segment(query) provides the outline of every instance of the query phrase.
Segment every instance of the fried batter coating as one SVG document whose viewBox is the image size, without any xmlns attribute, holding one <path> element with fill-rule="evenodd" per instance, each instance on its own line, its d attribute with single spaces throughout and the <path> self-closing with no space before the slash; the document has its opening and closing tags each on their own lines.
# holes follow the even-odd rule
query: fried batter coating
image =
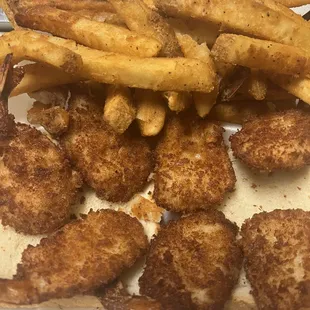
<svg viewBox="0 0 310 310">
<path fill-rule="evenodd" d="M 70 120 L 69 131 L 61 139 L 61 143 L 69 157 L 77 169 L 81 172 L 86 183 L 94 189 L 99 198 L 114 202 L 127 201 L 136 193 L 142 190 L 153 167 L 150 148 L 144 139 L 140 137 L 134 137 L 127 133 L 120 135 L 116 134 L 102 119 L 102 106 L 96 103 L 94 99 L 84 94 L 79 94 L 72 92 L 72 96 L 70 104 Z"/>
<path fill-rule="evenodd" d="M 148 243 L 142 227 L 138 220 L 124 213 L 111 210 L 103 210 L 95 212 L 91 211 L 87 216 L 83 215 L 81 219 L 73 221 L 54 234 L 42 240 L 36 247 L 30 246 L 23 252 L 21 263 L 18 267 L 17 274 L 13 280 L 0 280 L 0 302 L 23 304 L 38 303 L 53 298 L 71 297 L 77 294 L 82 294 L 112 281 L 117 277 L 127 268 L 131 267 L 134 263 L 146 250 Z"/>
<path fill-rule="evenodd" d="M 306 165 L 310 164 L 310 114 L 303 111 L 293 110 L 289 110 L 281 112 L 268 114 L 245 122 L 242 129 L 230 138 L 232 148 L 234 155 L 250 167 L 264 172 L 270 172 L 281 169 L 289 169 L 291 170 L 298 169 Z"/>
<path fill-rule="evenodd" d="M 155 186 L 154 197 L 158 205 L 163 208 L 177 212 L 191 212 L 200 209 L 206 208 L 219 203 L 223 200 L 224 194 L 228 191 L 233 191 L 236 180 L 233 168 L 227 153 L 222 136 L 223 129 L 216 124 L 196 118 L 190 118 L 183 115 L 183 117 L 175 117 L 170 120 L 166 127 L 163 138 L 156 150 Z"/>
<path fill-rule="evenodd" d="M 3 225 L 8 225 L 14 227 L 16 231 L 28 234 L 40 234 L 49 233 L 54 231 L 68 222 L 70 218 L 71 209 L 71 205 L 75 202 L 78 190 L 83 185 L 80 176 L 76 171 L 72 170 L 62 151 L 47 137 L 36 129 L 25 124 L 16 124 L 13 137 L 7 139 L 1 149 L 0 168 L 0 216 Z"/>
<path fill-rule="evenodd" d="M 241 232 L 242 238 L 242 244 L 245 257 L 245 268 L 247 276 L 252 286 L 252 293 L 257 303 L 258 309 L 271 310 L 287 310 L 308 309 L 310 306 L 310 212 L 297 209 L 295 210 L 275 210 L 269 213 L 264 212 L 253 216 L 243 224 Z"/>
<path fill-rule="evenodd" d="M 225 218 L 224 214 L 216 210 L 211 209 L 193 214 L 171 222 L 159 232 L 158 236 L 152 240 L 150 251 L 147 256 L 146 267 L 140 281 L 140 293 L 160 301 L 166 310 L 211 309 L 223 309 L 224 304 L 230 296 L 232 289 L 237 282 L 242 262 L 242 253 L 235 240 L 238 230 L 237 226 Z"/>
</svg>

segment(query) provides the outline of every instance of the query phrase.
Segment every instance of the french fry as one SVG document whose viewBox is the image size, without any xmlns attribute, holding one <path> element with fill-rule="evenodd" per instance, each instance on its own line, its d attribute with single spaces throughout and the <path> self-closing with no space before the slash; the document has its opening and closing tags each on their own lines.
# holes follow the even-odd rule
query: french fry
<svg viewBox="0 0 310 310">
<path fill-rule="evenodd" d="M 198 0 L 155 0 L 155 4 L 158 9 L 170 16 L 181 17 L 190 17 L 223 25 L 223 26 L 236 32 L 284 44 L 300 47 L 310 52 L 310 34 L 309 27 L 301 25 L 291 18 L 280 12 L 274 10 L 257 0 L 214 0 L 208 1 Z"/>
<path fill-rule="evenodd" d="M 154 38 L 162 44 L 162 47 L 159 55 L 165 57 L 176 57 L 183 56 L 174 31 L 172 27 L 166 22 L 164 18 L 160 16 L 157 12 L 151 9 L 141 0 L 108 0 L 113 6 L 118 15 L 124 20 L 128 28 L 131 30 L 149 37 Z"/>
<path fill-rule="evenodd" d="M 87 9 L 83 9 L 85 10 L 80 10 L 75 12 L 75 13 L 80 15 L 91 20 L 103 23 L 107 23 L 119 26 L 126 27 L 125 22 L 115 13 L 107 12 L 103 11 L 99 11 Z"/>
<path fill-rule="evenodd" d="M 94 80 L 101 83 L 112 84 L 117 84 L 136 88 L 151 89 L 157 91 L 192 91 L 209 92 L 214 89 L 215 73 L 208 68 L 207 64 L 199 60 L 182 58 L 146 58 L 130 57 L 125 55 L 94 50 L 80 45 L 76 45 L 75 42 L 55 37 L 47 37 L 50 42 L 64 46 L 70 49 L 81 56 L 84 64 L 80 78 L 86 80 Z"/>
<path fill-rule="evenodd" d="M 279 0 L 277 1 L 287 7 L 296 7 L 308 4 L 310 4 L 310 0 Z"/>
<path fill-rule="evenodd" d="M 177 37 L 181 46 L 183 52 L 185 56 L 189 58 L 198 59 L 205 62 L 211 71 L 215 71 L 215 65 L 212 60 L 210 56 L 210 51 L 205 43 L 200 45 L 195 41 L 188 35 L 177 34 Z M 213 91 L 207 94 L 203 93 L 195 92 L 193 93 L 193 97 L 195 105 L 197 112 L 200 117 L 205 117 L 210 111 L 213 106 L 216 102 L 218 94 L 219 88 L 219 83 L 215 81 L 215 86 Z"/>
<path fill-rule="evenodd" d="M 137 113 L 136 117 L 142 136 L 155 136 L 161 131 L 164 126 L 166 115 L 166 109 L 164 100 L 160 93 L 151 91 L 152 90 L 146 90 L 136 89 L 135 94 L 136 101 L 138 105 L 137 108 Z"/>
<path fill-rule="evenodd" d="M 192 97 L 190 93 L 184 92 L 176 92 L 168 91 L 170 92 L 166 92 L 163 94 L 164 96 L 167 100 L 169 109 L 172 111 L 179 113 L 180 112 L 187 109 L 191 105 L 192 99 Z"/>
<path fill-rule="evenodd" d="M 210 47 L 212 47 L 215 41 L 219 34 L 219 26 L 212 23 L 193 19 L 189 18 L 186 19 L 174 18 L 171 17 L 166 19 L 169 24 L 174 28 L 175 32 L 184 35 L 188 35 L 200 44 L 205 43 Z"/>
<path fill-rule="evenodd" d="M 12 90 L 11 97 L 13 97 L 25 93 L 31 93 L 42 89 L 46 89 L 54 86 L 67 84 L 77 82 L 80 78 L 76 76 L 70 75 L 58 69 L 43 64 L 37 63 L 29 64 L 21 67 L 25 72 L 23 78 L 19 84 Z"/>
<path fill-rule="evenodd" d="M 133 100 L 132 98 L 130 89 L 126 87 L 115 85 L 108 85 L 107 95 L 106 102 L 105 102 L 103 118 L 116 132 L 120 134 L 124 133 L 136 117 L 136 109 L 133 104 Z"/>
<path fill-rule="evenodd" d="M 17 9 L 12 0 L 0 0 L 0 6 L 1 8 L 4 12 L 11 24 L 14 29 L 16 29 L 20 28 L 17 24 L 15 20 L 14 14 L 15 15 Z"/>
<path fill-rule="evenodd" d="M 256 100 L 264 100 L 266 97 L 268 86 L 267 80 L 265 75 L 261 72 L 257 70 L 252 70 L 247 85 L 248 89 L 248 93 Z"/>
<path fill-rule="evenodd" d="M 217 39 L 212 49 L 212 54 L 216 61 L 220 62 L 221 61 L 239 65 L 255 69 L 259 69 L 269 71 L 275 73 L 298 75 L 307 75 L 310 71 L 310 58 L 304 50 L 296 47 L 268 41 L 256 39 L 240 35 L 228 34 L 222 34 Z"/>
<path fill-rule="evenodd" d="M 302 99 L 306 103 L 310 104 L 310 91 L 309 93 L 310 85 L 310 79 L 305 78 L 301 77 L 296 77 L 285 75 L 269 75 L 270 80 L 298 98 Z"/>
<path fill-rule="evenodd" d="M 53 66 L 71 74 L 78 72 L 83 66 L 81 56 L 70 50 L 64 47 L 56 45 L 47 41 L 46 36 L 31 31 L 23 30 L 14 31 L 4 34 L 0 39 L 0 61 L 2 62 L 7 54 L 13 53 L 15 62 L 19 62 L 21 60 L 30 60 L 42 62 Z"/>
<path fill-rule="evenodd" d="M 161 48 L 161 44 L 156 40 L 133 32 L 127 29 L 110 24 L 93 21 L 74 13 L 46 6 L 38 6 L 21 10 L 14 16 L 18 24 L 33 29 L 48 32 L 61 37 L 72 39 L 79 43 L 93 48 L 110 52 L 117 52 L 133 56 L 144 57 L 152 57 L 157 55 Z"/>
<path fill-rule="evenodd" d="M 40 5 L 49 6 L 69 11 L 77 11 L 87 9 L 92 9 L 97 11 L 114 12 L 113 8 L 108 2 L 100 0 L 76 0 L 72 1 L 56 0 L 22 0 L 24 1 L 19 1 L 19 7 L 40 6 Z M 15 1 L 13 0 L 8 0 L 13 2 Z"/>
<path fill-rule="evenodd" d="M 142 0 L 109 0 L 118 14 L 125 22 L 129 29 L 141 34 L 157 39 L 162 44 L 162 48 L 159 55 L 165 57 L 179 57 L 183 56 L 182 52 L 174 31 L 172 27 L 168 24 L 164 18 L 160 16 L 157 12 L 148 7 Z M 191 96 L 187 93 L 178 93 L 169 91 L 164 94 L 168 101 L 168 105 L 172 111 L 180 112 L 188 107 L 191 101 Z"/>
</svg>

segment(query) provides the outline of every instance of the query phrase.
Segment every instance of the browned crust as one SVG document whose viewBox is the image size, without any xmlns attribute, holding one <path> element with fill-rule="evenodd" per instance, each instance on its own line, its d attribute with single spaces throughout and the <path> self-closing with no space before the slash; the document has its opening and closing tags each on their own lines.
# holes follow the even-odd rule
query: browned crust
<svg viewBox="0 0 310 310">
<path fill-rule="evenodd" d="M 233 190 L 236 180 L 234 172 L 222 136 L 223 129 L 217 124 L 196 118 L 190 117 L 187 114 L 180 117 L 175 117 L 170 120 L 165 129 L 163 137 L 156 150 L 155 186 L 154 197 L 158 205 L 163 208 L 177 212 L 190 212 L 207 208 L 220 203 L 223 199 L 226 192 Z"/>
<path fill-rule="evenodd" d="M 0 216 L 3 225 L 8 225 L 14 227 L 18 232 L 22 232 L 28 234 L 40 234 L 52 232 L 65 224 L 69 221 L 71 210 L 71 205 L 75 202 L 78 190 L 82 183 L 80 177 L 77 172 L 72 170 L 70 164 L 65 158 L 64 153 L 45 136 L 36 129 L 24 124 L 16 124 L 16 135 L 10 139 L 3 149 L 3 156 L 0 162 Z"/>
<path fill-rule="evenodd" d="M 174 310 L 201 309 L 222 309 L 224 304 L 230 296 L 231 291 L 237 281 L 242 262 L 242 254 L 235 240 L 238 229 L 236 225 L 227 220 L 223 214 L 216 210 L 207 210 L 209 211 L 196 213 L 172 222 L 162 228 L 157 237 L 152 240 L 150 250 L 147 256 L 146 267 L 142 276 L 139 281 L 140 285 L 140 292 L 161 302 L 165 309 Z M 191 294 L 203 291 L 201 303 L 193 298 Z"/>
<path fill-rule="evenodd" d="M 269 213 L 264 212 L 259 214 L 255 214 L 252 218 L 246 221 L 242 228 L 241 232 L 242 238 L 241 242 L 245 257 L 245 269 L 249 280 L 252 286 L 252 293 L 256 300 L 259 309 L 287 309 L 294 310 L 308 308 L 310 305 L 310 266 L 309 262 L 310 252 L 310 212 L 297 209 L 295 210 L 275 210 Z"/>
<path fill-rule="evenodd" d="M 114 202 L 127 201 L 136 193 L 143 190 L 149 175 L 153 169 L 153 165 L 152 154 L 149 146 L 144 138 L 134 136 L 129 133 L 122 135 L 116 134 L 102 119 L 102 106 L 89 97 L 84 95 L 73 96 L 71 102 L 69 131 L 65 136 L 61 138 L 61 142 L 67 154 L 74 165 L 81 173 L 86 183 L 92 187 L 100 198 Z M 73 104 L 83 101 L 84 109 L 76 108 L 72 108 Z"/>
<path fill-rule="evenodd" d="M 257 170 L 270 172 L 281 169 L 286 169 L 293 170 L 298 169 L 306 165 L 310 164 L 310 115 L 303 111 L 293 110 L 283 111 L 284 112 L 271 113 L 245 122 L 242 129 L 234 135 L 230 137 L 231 145 L 234 155 L 245 163 L 250 167 Z"/>
<path fill-rule="evenodd" d="M 30 282 L 32 286 L 31 295 L 36 289 L 36 294 L 28 297 L 28 302 L 41 302 L 53 298 L 69 297 L 87 292 L 111 281 L 121 274 L 124 269 L 131 267 L 138 257 L 144 254 L 148 244 L 143 228 L 139 221 L 122 212 L 118 212 L 111 210 L 103 210 L 95 212 L 90 211 L 88 215 L 82 215 L 82 218 L 70 223 L 53 235 L 41 240 L 40 244 L 34 247 L 30 246 L 23 252 L 22 261 L 14 278 L 26 284 Z"/>
</svg>

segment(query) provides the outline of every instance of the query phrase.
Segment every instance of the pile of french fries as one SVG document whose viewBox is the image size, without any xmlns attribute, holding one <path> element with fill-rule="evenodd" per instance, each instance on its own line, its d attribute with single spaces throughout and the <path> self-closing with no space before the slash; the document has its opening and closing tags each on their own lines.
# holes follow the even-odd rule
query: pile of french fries
<svg viewBox="0 0 310 310">
<path fill-rule="evenodd" d="M 262 110 L 255 106 L 272 100 L 276 106 L 286 106 L 299 98 L 310 105 L 310 24 L 288 8 L 310 3 L 310 0 L 211 0 L 77 0 L 73 1 L 55 0 L 2 0 L 2 6 L 16 29 L 0 37 L 0 57 L 2 61 L 7 54 L 13 53 L 14 62 L 18 64 L 23 60 L 29 60 L 34 63 L 19 65 L 16 69 L 24 72 L 23 79 L 13 92 L 12 97 L 24 93 L 34 93 L 57 86 L 84 81 L 92 81 L 103 84 L 105 89 L 103 119 L 117 132 L 121 134 L 136 120 L 143 136 L 155 136 L 162 130 L 168 113 L 178 113 L 194 106 L 200 118 L 209 117 L 225 121 L 242 122 L 242 114 L 247 114 L 251 105 L 254 114 Z M 240 112 L 247 102 L 247 113 Z"/>
</svg>

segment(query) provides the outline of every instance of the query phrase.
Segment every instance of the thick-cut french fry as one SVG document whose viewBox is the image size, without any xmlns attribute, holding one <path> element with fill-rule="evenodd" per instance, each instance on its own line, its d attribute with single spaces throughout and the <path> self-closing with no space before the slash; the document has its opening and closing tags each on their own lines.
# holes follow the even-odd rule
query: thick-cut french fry
<svg viewBox="0 0 310 310">
<path fill-rule="evenodd" d="M 125 22 L 129 29 L 141 34 L 157 39 L 162 44 L 162 48 L 159 54 L 164 57 L 179 57 L 183 56 L 181 49 L 173 29 L 164 18 L 160 16 L 157 12 L 148 7 L 142 0 L 109 0 L 118 14 Z M 172 111 L 180 112 L 188 107 L 190 103 L 190 95 L 187 93 L 178 93 L 170 91 L 164 94 L 168 101 L 168 105 Z"/>
<path fill-rule="evenodd" d="M 107 1 L 101 0 L 76 0 L 72 1 L 56 0 L 22 0 L 24 1 L 19 1 L 19 7 L 39 6 L 41 5 L 54 7 L 57 8 L 70 11 L 77 11 L 87 9 L 92 9 L 98 11 L 112 12 L 113 14 L 114 10 L 113 8 Z M 14 3 L 14 0 L 10 0 L 8 1 L 13 1 Z"/>
<path fill-rule="evenodd" d="M 25 73 L 23 78 L 19 84 L 12 90 L 11 97 L 13 97 L 25 93 L 29 93 L 59 85 L 62 85 L 71 83 L 78 82 L 80 78 L 76 76 L 70 75 L 58 69 L 39 63 L 32 64 L 26 65 L 22 67 Z"/>
<path fill-rule="evenodd" d="M 296 7 L 308 4 L 310 4 L 310 0 L 279 0 L 277 1 L 287 7 Z"/>
<path fill-rule="evenodd" d="M 117 13 L 125 22 L 128 28 L 131 30 L 149 37 L 154 38 L 162 44 L 162 48 L 159 56 L 168 57 L 176 57 L 183 56 L 174 31 L 172 27 L 166 22 L 164 18 L 160 16 L 157 12 L 151 9 L 141 0 L 108 0 L 113 6 Z"/>
<path fill-rule="evenodd" d="M 126 87 L 115 85 L 108 85 L 107 95 L 106 102 L 105 102 L 103 118 L 116 132 L 120 134 L 124 133 L 136 117 L 136 109 L 133 104 L 133 100 L 132 98 L 130 89 Z"/>
<path fill-rule="evenodd" d="M 81 74 L 81 78 L 88 80 L 94 80 L 101 83 L 116 84 L 137 88 L 149 89 L 161 91 L 198 91 L 207 93 L 213 90 L 216 76 L 214 72 L 208 68 L 207 64 L 199 60 L 182 58 L 144 58 L 132 57 L 120 54 L 102 52 L 104 51 L 94 50 L 80 45 L 76 45 L 75 42 L 55 37 L 47 37 L 50 42 L 64 46 L 72 50 L 81 56 L 84 64 Z"/>
<path fill-rule="evenodd" d="M 14 29 L 18 29 L 19 27 L 16 22 L 14 16 L 16 12 L 16 5 L 14 5 L 12 0 L 0 0 L 0 7 L 4 12 L 9 20 L 11 24 Z"/>
<path fill-rule="evenodd" d="M 268 86 L 267 80 L 265 75 L 261 72 L 257 70 L 252 70 L 247 85 L 248 89 L 248 93 L 256 100 L 264 100 L 266 97 Z"/>
<path fill-rule="evenodd" d="M 177 34 L 177 37 L 181 46 L 183 52 L 185 56 L 189 58 L 198 59 L 205 62 L 208 66 L 211 71 L 215 71 L 215 65 L 212 60 L 210 56 L 210 51 L 205 43 L 200 45 L 195 41 L 188 35 Z M 219 83 L 215 81 L 215 87 L 213 91 L 207 94 L 196 92 L 193 93 L 193 97 L 195 105 L 197 112 L 200 117 L 205 117 L 210 111 L 213 106 L 216 102 L 218 94 L 219 88 Z"/>
<path fill-rule="evenodd" d="M 53 66 L 71 74 L 78 72 L 82 66 L 82 61 L 81 56 L 70 50 L 64 47 L 53 44 L 47 41 L 46 36 L 34 32 L 32 31 L 21 30 L 17 31 L 13 31 L 5 34 L 0 38 L 0 61 L 2 62 L 6 55 L 13 52 L 15 62 L 19 62 L 21 60 L 28 60 L 39 61 Z"/>
<path fill-rule="evenodd" d="M 75 13 L 92 20 L 95 21 L 103 23 L 103 22 L 106 23 L 112 24 L 124 27 L 126 27 L 126 26 L 123 20 L 115 13 L 107 12 L 103 11 L 99 11 L 87 9 L 83 9 L 85 10 L 80 10 L 75 12 Z"/>
<path fill-rule="evenodd" d="M 191 37 L 200 44 L 205 43 L 210 47 L 212 47 L 215 41 L 219 34 L 219 26 L 215 24 L 208 22 L 197 20 L 190 18 L 185 19 L 175 18 L 170 17 L 166 19 L 169 24 L 174 28 L 175 32 L 180 34 L 187 35 Z"/>
<path fill-rule="evenodd" d="M 66 38 L 72 39 L 79 43 L 93 48 L 110 52 L 117 52 L 129 55 L 143 57 L 151 57 L 157 55 L 161 48 L 161 44 L 156 40 L 133 32 L 127 29 L 113 25 L 94 21 L 83 17 L 77 14 L 46 6 L 38 6 L 18 11 L 20 12 L 15 15 L 16 22 L 20 25 L 37 30 L 44 31 Z"/>
<path fill-rule="evenodd" d="M 171 16 L 182 17 L 191 17 L 216 23 L 228 28 L 239 33 L 247 34 L 255 37 L 285 44 L 292 45 L 303 48 L 310 53 L 310 34 L 309 27 L 301 25 L 281 12 L 272 9 L 259 1 L 253 0 L 212 0 L 208 1 L 202 0 L 154 0 L 158 9 Z"/>
<path fill-rule="evenodd" d="M 136 101 L 138 106 L 137 107 L 137 113 L 136 117 L 142 136 L 154 136 L 158 134 L 162 129 L 164 125 L 166 116 L 166 109 L 164 100 L 160 93 L 151 91 L 152 90 L 146 90 L 136 89 L 135 94 Z"/>
<path fill-rule="evenodd" d="M 273 83 L 277 84 L 278 85 L 287 91 L 291 94 L 301 99 L 305 102 L 309 104 L 310 104 L 310 91 L 309 93 L 310 85 L 310 79 L 300 77 L 296 77 L 285 75 L 269 75 L 269 77 Z"/>
<path fill-rule="evenodd" d="M 164 93 L 164 96 L 167 100 L 169 109 L 172 111 L 177 112 L 177 113 L 187 109 L 191 104 L 192 98 L 191 94 L 187 92 L 173 92 L 169 91 Z"/>
<path fill-rule="evenodd" d="M 256 39 L 240 35 L 228 34 L 222 34 L 217 39 L 212 49 L 212 54 L 216 61 L 220 62 L 221 61 L 239 65 L 255 69 L 260 69 L 276 73 L 298 75 L 309 75 L 310 69 L 310 56 L 303 50 L 296 47 L 268 41 Z"/>
</svg>

